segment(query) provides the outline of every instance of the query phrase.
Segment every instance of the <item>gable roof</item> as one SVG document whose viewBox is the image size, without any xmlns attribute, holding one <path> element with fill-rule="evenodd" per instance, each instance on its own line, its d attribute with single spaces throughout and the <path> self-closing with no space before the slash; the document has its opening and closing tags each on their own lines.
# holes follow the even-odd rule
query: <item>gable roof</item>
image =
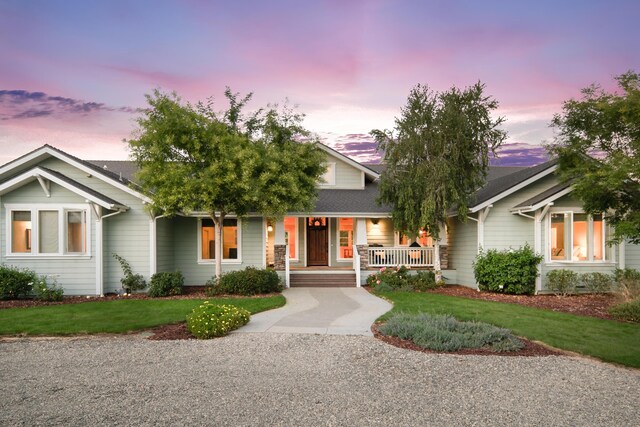
<svg viewBox="0 0 640 427">
<path fill-rule="evenodd" d="M 570 183 L 560 183 L 530 198 L 511 208 L 511 212 L 532 212 L 546 205 L 571 192 L 573 189 Z"/>
<path fill-rule="evenodd" d="M 500 177 L 487 182 L 487 184 L 472 195 L 469 209 L 472 214 L 534 182 L 541 178 L 554 172 L 557 167 L 557 158 L 533 167 L 523 169 Z"/>
<path fill-rule="evenodd" d="M 379 179 L 379 173 L 369 167 L 354 160 L 335 150 L 328 146 L 318 142 L 317 146 L 327 153 L 343 161 L 353 167 L 365 173 L 365 176 L 369 177 L 371 180 L 375 180 Z"/>
<path fill-rule="evenodd" d="M 55 183 L 90 201 L 108 209 L 114 209 L 125 210 L 129 208 L 121 203 L 78 182 L 56 171 L 41 166 L 37 166 L 6 180 L 0 184 L 0 195 L 5 194 L 36 180 L 40 181 L 44 188 L 45 184 L 40 180 L 45 179 Z"/>
<path fill-rule="evenodd" d="M 135 183 L 111 171 L 102 168 L 90 162 L 78 158 L 50 145 L 46 144 L 1 166 L 0 167 L 0 180 L 3 175 L 8 175 L 13 171 L 21 167 L 25 167 L 34 166 L 46 157 L 54 157 L 59 159 L 109 184 L 146 202 L 151 202 L 150 198 L 131 187 Z"/>
</svg>

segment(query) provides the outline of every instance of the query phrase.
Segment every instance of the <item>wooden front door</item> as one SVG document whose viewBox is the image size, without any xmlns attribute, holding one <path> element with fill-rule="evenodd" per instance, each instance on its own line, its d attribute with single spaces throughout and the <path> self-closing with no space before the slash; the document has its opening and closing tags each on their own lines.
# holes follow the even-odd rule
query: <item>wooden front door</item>
<svg viewBox="0 0 640 427">
<path fill-rule="evenodd" d="M 307 219 L 307 266 L 328 266 L 328 219 L 326 218 L 311 217 Z"/>
</svg>

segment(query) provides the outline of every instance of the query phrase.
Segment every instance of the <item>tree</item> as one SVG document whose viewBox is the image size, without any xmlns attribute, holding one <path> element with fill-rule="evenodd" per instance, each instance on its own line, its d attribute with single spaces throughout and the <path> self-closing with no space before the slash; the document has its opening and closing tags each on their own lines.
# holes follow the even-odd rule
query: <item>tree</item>
<svg viewBox="0 0 640 427">
<path fill-rule="evenodd" d="M 157 90 L 146 96 L 149 106 L 137 121 L 139 127 L 128 144 L 133 158 L 139 165 L 138 180 L 143 189 L 150 194 L 153 201 L 151 211 L 169 216 L 203 211 L 213 220 L 215 227 L 215 275 L 221 275 L 222 245 L 221 233 L 225 216 L 234 214 L 241 218 L 254 211 L 268 217 L 281 217 L 288 211 L 307 211 L 312 209 L 316 196 L 316 182 L 323 172 L 324 154 L 315 144 L 301 124 L 303 116 L 290 109 L 272 106 L 245 117 L 242 110 L 251 98 L 251 94 L 241 98 L 227 88 L 225 94 L 230 107 L 222 113 L 215 113 L 212 100 L 194 105 L 184 102 L 175 94 L 164 94 Z M 298 142 L 300 138 L 306 138 L 308 143 Z"/>
<path fill-rule="evenodd" d="M 582 99 L 565 101 L 561 112 L 553 117 L 552 125 L 557 131 L 553 143 L 546 148 L 559 159 L 560 179 L 573 185 L 573 194 L 583 201 L 585 212 L 592 214 L 606 212 L 609 224 L 615 226 L 611 242 L 619 242 L 627 238 L 634 243 L 640 243 L 640 74 L 630 71 L 615 78 L 620 91 L 609 93 L 594 84 L 582 90 Z"/>
<path fill-rule="evenodd" d="M 395 119 L 394 131 L 375 130 L 371 132 L 384 154 L 385 169 L 380 178 L 380 202 L 391 204 L 394 227 L 408 234 L 417 235 L 420 229 L 425 229 L 433 238 L 437 249 L 440 236 L 440 226 L 444 224 L 450 211 L 456 209 L 461 222 L 466 220 L 470 195 L 484 184 L 490 154 L 506 139 L 506 133 L 499 128 L 504 118 L 491 119 L 491 112 L 497 108 L 499 102 L 484 94 L 484 84 L 478 83 L 461 91 L 455 87 L 440 93 L 431 91 L 428 86 L 419 84 L 411 90 L 400 117 Z M 439 273 L 439 259 L 437 255 L 435 270 Z"/>
</svg>

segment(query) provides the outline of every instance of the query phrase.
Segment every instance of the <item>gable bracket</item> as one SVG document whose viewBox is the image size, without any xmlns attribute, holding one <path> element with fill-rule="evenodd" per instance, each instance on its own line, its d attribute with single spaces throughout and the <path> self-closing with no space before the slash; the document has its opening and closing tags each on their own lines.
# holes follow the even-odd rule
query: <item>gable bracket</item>
<svg viewBox="0 0 640 427">
<path fill-rule="evenodd" d="M 44 178 L 40 175 L 36 175 L 36 177 L 42 188 L 47 198 L 51 198 L 50 189 L 50 181 Z"/>
</svg>

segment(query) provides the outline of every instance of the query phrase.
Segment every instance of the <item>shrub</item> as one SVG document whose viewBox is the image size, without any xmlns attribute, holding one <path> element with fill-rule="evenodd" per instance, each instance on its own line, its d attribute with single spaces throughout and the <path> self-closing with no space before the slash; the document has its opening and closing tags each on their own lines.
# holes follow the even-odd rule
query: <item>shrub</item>
<svg viewBox="0 0 640 427">
<path fill-rule="evenodd" d="M 537 266 L 542 260 L 542 256 L 536 255 L 529 246 L 525 246 L 516 250 L 506 250 L 500 251 L 493 249 L 479 254 L 473 264 L 475 277 L 480 289 L 495 292 L 511 294 L 533 294 L 535 290 L 535 280 L 538 275 Z"/>
<path fill-rule="evenodd" d="M 415 275 L 411 275 L 407 277 L 408 283 L 413 290 L 423 292 L 429 290 L 434 289 L 438 286 L 435 279 L 435 273 L 431 271 L 418 271 Z"/>
<path fill-rule="evenodd" d="M 576 293 L 576 289 L 580 279 L 579 275 L 573 271 L 564 269 L 548 271 L 546 275 L 547 281 L 547 288 L 557 295 L 565 296 Z"/>
<path fill-rule="evenodd" d="M 614 277 L 616 284 L 615 292 L 623 301 L 627 302 L 638 299 L 640 298 L 640 271 L 628 268 L 626 269 L 616 269 L 614 273 Z"/>
<path fill-rule="evenodd" d="M 611 290 L 613 283 L 613 277 L 607 274 L 596 272 L 590 273 L 585 273 L 580 276 L 580 280 L 589 293 L 603 293 L 608 292 Z"/>
<path fill-rule="evenodd" d="M 394 290 L 399 290 L 407 285 L 408 268 L 404 266 L 400 266 L 396 268 L 391 268 L 385 267 L 381 268 L 379 272 L 373 275 L 370 275 L 367 279 L 367 284 L 373 287 L 376 287 L 381 284 L 384 283 Z"/>
<path fill-rule="evenodd" d="M 130 293 L 131 291 L 140 290 L 144 289 L 146 286 L 146 282 L 141 274 L 134 274 L 129 262 L 117 254 L 114 253 L 113 256 L 119 263 L 124 273 L 124 277 L 120 280 L 123 289 L 125 293 Z"/>
<path fill-rule="evenodd" d="M 610 308 L 609 312 L 614 318 L 631 322 L 640 323 L 640 298 L 635 300 L 616 305 Z"/>
<path fill-rule="evenodd" d="M 187 326 L 190 332 L 198 339 L 208 339 L 227 335 L 229 331 L 236 329 L 248 323 L 250 318 L 250 314 L 247 310 L 241 309 L 231 305 L 215 305 L 206 300 L 203 304 L 193 309 L 192 313 L 187 316 Z"/>
<path fill-rule="evenodd" d="M 380 292 L 392 292 L 395 290 L 391 286 L 386 283 L 381 283 L 379 284 L 378 284 L 373 287 L 375 291 Z"/>
<path fill-rule="evenodd" d="M 206 291 L 208 295 L 213 296 L 223 294 L 247 295 L 264 294 L 282 291 L 282 286 L 277 272 L 271 269 L 257 269 L 253 267 L 248 267 L 243 270 L 231 272 L 224 274 L 217 280 L 214 278 L 208 281 Z"/>
<path fill-rule="evenodd" d="M 23 298 L 32 293 L 33 285 L 37 279 L 37 275 L 33 271 L 26 269 L 21 269 L 12 266 L 0 265 L 0 300 Z"/>
<path fill-rule="evenodd" d="M 183 293 L 184 277 L 180 271 L 174 272 L 163 272 L 154 274 L 150 279 L 148 295 L 152 297 L 161 297 L 175 295 L 179 295 Z"/>
<path fill-rule="evenodd" d="M 498 352 L 519 350 L 524 346 L 522 342 L 512 335 L 510 331 L 484 323 L 476 322 L 462 322 L 451 316 L 443 315 L 433 315 L 424 313 L 414 314 L 401 313 L 394 316 L 380 328 L 380 332 L 385 335 L 395 336 L 404 339 L 412 340 L 417 346 L 437 351 L 455 351 L 465 348 L 487 348 Z"/>
<path fill-rule="evenodd" d="M 64 291 L 55 281 L 49 284 L 44 276 L 39 276 L 34 284 L 33 290 L 35 294 L 36 299 L 43 301 L 62 301 L 63 297 Z"/>
</svg>

